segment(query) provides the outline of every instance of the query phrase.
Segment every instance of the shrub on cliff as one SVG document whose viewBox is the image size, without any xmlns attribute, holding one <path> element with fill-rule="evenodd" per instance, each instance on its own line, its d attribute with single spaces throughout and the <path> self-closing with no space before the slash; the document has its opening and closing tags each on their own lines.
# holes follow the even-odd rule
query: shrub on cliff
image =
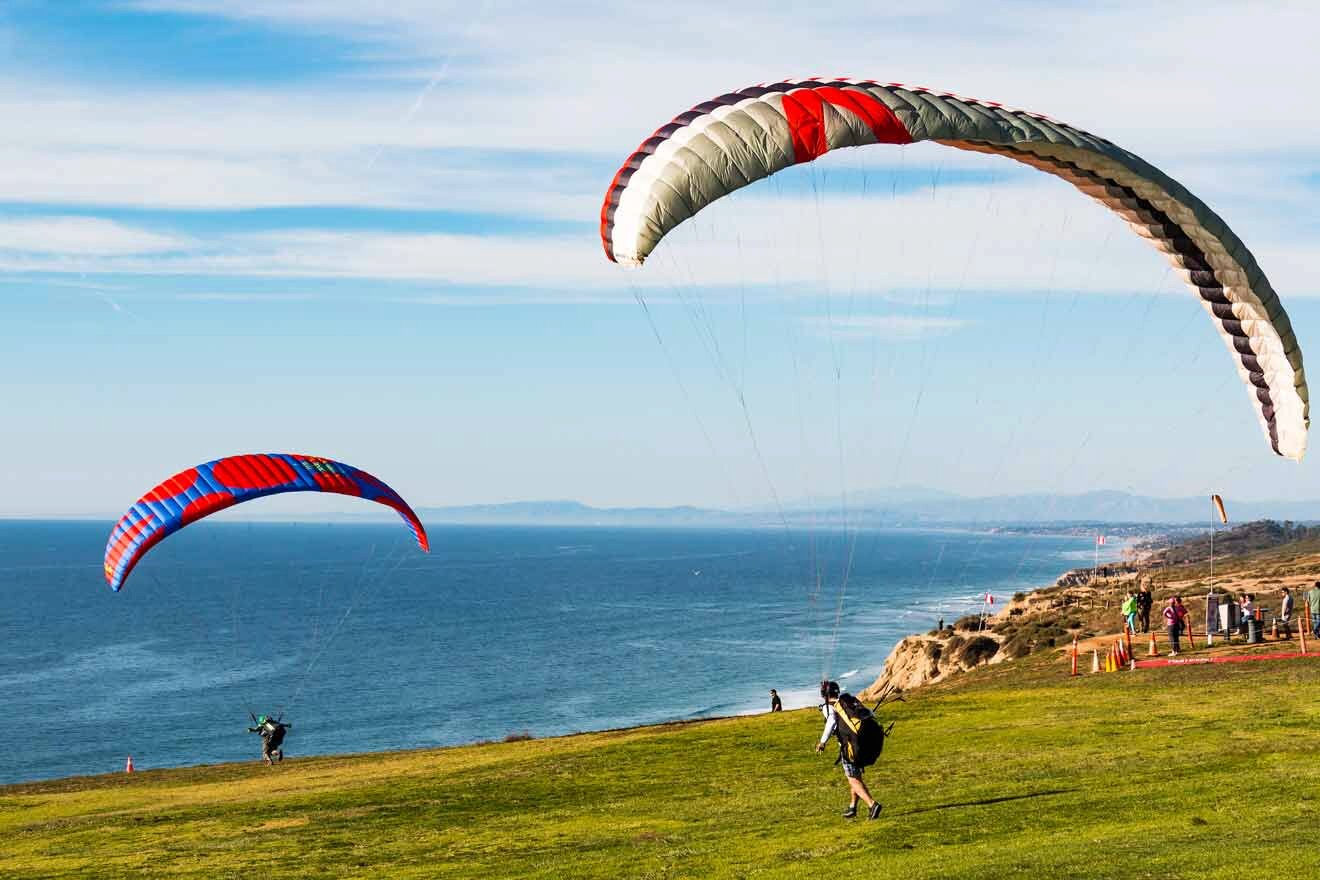
<svg viewBox="0 0 1320 880">
<path fill-rule="evenodd" d="M 961 647 L 957 659 L 966 666 L 975 666 L 992 658 L 1000 651 L 1000 645 L 996 640 L 987 636 L 978 636 L 966 641 Z"/>
<path fill-rule="evenodd" d="M 1005 653 L 1008 659 L 1019 659 L 1030 654 L 1032 650 L 1032 645 L 1026 640 L 1017 638 L 1006 641 L 1002 649 Z"/>
</svg>

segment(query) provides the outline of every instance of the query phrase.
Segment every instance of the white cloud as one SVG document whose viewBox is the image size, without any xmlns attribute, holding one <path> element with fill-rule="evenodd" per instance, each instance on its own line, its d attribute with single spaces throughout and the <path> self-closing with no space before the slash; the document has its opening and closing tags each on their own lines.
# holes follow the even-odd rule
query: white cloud
<svg viewBox="0 0 1320 880">
<path fill-rule="evenodd" d="M 144 230 L 101 218 L 65 216 L 42 217 L 0 220 L 0 252 L 51 255 L 62 257 L 112 257 L 180 251 L 195 245 L 189 238 Z"/>
<path fill-rule="evenodd" d="M 1320 153 L 1320 116 L 1301 113 L 1320 74 L 1320 54 L 1310 51 L 1320 11 L 1302 3 L 1263 8 L 1229 3 L 1110 4 L 1090 9 L 1025 3 L 999 5 L 956 2 L 860 12 L 855 5 L 816 6 L 808 17 L 790 6 L 622 3 L 610 5 L 447 4 L 407 0 L 382 5 L 340 0 L 144 0 L 129 8 L 196 13 L 338 36 L 353 43 L 379 74 L 247 88 L 161 81 L 145 87 L 112 81 L 36 82 L 19 70 L 0 91 L 0 122 L 6 133 L 0 184 L 12 200 L 202 207 L 333 204 L 432 206 L 590 217 L 615 163 L 661 122 L 704 97 L 756 81 L 812 73 L 839 73 L 918 82 L 1037 109 L 1095 130 L 1174 172 L 1209 157 L 1213 181 L 1245 151 Z M 600 158 L 600 179 L 509 166 L 501 154 L 476 163 L 423 151 L 455 149 L 580 153 Z M 1204 46 L 1232 44 L 1232 65 L 1207 61 Z M 424 85 L 442 69 L 447 73 L 413 111 Z"/>
<path fill-rule="evenodd" d="M 671 233 L 643 268 L 628 271 L 605 260 L 595 230 L 551 236 L 347 231 L 303 229 L 221 235 L 179 246 L 185 240 L 105 224 L 126 242 L 118 249 L 65 235 L 72 247 L 58 253 L 0 252 L 0 271 L 137 275 L 189 275 L 240 278 L 345 279 L 454 288 L 423 293 L 438 302 L 482 297 L 574 302 L 631 299 L 635 290 L 652 299 L 701 291 L 701 296 L 733 296 L 752 289 L 756 296 L 788 299 L 827 295 L 844 300 L 893 300 L 931 304 L 989 292 L 1014 293 L 1049 291 L 1182 295 L 1183 289 L 1162 256 L 1109 211 L 1060 182 L 1044 176 L 1006 181 L 987 187 L 945 187 L 896 195 L 833 195 L 818 202 L 808 197 L 737 194 L 718 202 Z M 1320 295 L 1310 272 L 1308 249 L 1273 240 L 1256 252 L 1276 288 L 1288 296 Z M 36 240 L 44 220 L 33 219 L 27 239 Z M 314 293 L 304 282 L 298 293 Z"/>
<path fill-rule="evenodd" d="M 188 152 L 162 152 L 144 148 L 102 149 L 53 145 L 49 149 L 0 147 L 0 190 L 8 201 L 50 204 L 91 205 L 220 210 L 293 206 L 344 206 L 481 212 L 566 219 L 589 218 L 598 211 L 601 194 L 594 191 L 594 182 L 551 170 L 532 172 L 502 167 L 496 161 L 477 167 L 428 167 L 426 159 L 415 156 L 388 155 L 369 171 L 367 153 L 335 156 L 258 154 L 222 156 Z"/>
<path fill-rule="evenodd" d="M 409 0 L 374 6 L 346 0 L 142 0 L 137 8 L 198 13 L 337 35 L 366 46 L 376 58 L 414 66 L 421 85 L 446 58 L 454 58 L 454 83 L 437 90 L 435 112 L 475 134 L 514 130 L 539 142 L 577 147 L 621 137 L 633 143 L 674 112 L 722 90 L 786 76 L 847 74 L 913 82 L 1006 101 L 1121 135 L 1157 132 L 1198 150 L 1241 145 L 1240 131 L 1268 131 L 1272 140 L 1317 139 L 1320 123 L 1292 111 L 1320 70 L 1320 59 L 1309 49 L 1320 11 L 1302 3 L 1169 2 L 1154 10 L 1146 3 L 1126 2 L 1087 8 L 1025 2 L 1000 4 L 992 10 L 970 0 L 860 10 L 853 4 L 816 4 L 808 17 L 795 7 L 735 2 L 715 8 L 700 2 L 529 5 L 441 3 Z M 1232 44 L 1234 64 L 1207 62 L 1205 46 Z"/>
<path fill-rule="evenodd" d="M 1309 157 L 1320 152 L 1320 119 L 1297 113 L 1320 75 L 1320 56 L 1308 50 L 1320 13 L 1298 4 L 1248 9 L 1232 4 L 1181 3 L 1056 10 L 1037 4 L 1005 5 L 990 16 L 979 3 L 950 2 L 859 14 L 855 6 L 815 7 L 808 20 L 791 8 L 625 3 L 610 7 L 440 4 L 423 0 L 368 6 L 351 0 L 134 0 L 127 8 L 196 13 L 343 37 L 375 66 L 369 74 L 288 85 L 232 87 L 191 83 L 33 82 L 20 73 L 0 89 L 0 191 L 14 201 L 219 209 L 332 205 L 439 209 L 591 221 L 615 163 L 658 123 L 705 96 L 750 82 L 812 72 L 900 78 L 1029 106 L 1093 129 L 1148 156 L 1216 205 L 1252 246 L 1281 292 L 1318 294 L 1306 262 L 1315 235 L 1291 220 L 1311 206 L 1294 182 L 1302 160 L 1261 160 L 1260 150 Z M 214 237 L 179 247 L 175 236 L 124 227 L 65 229 L 34 252 L 20 245 L 44 238 L 30 225 L 0 261 L 7 270 L 359 279 L 542 289 L 548 298 L 664 290 L 669 285 L 775 286 L 790 297 L 823 279 L 844 294 L 925 290 L 1126 289 L 1158 278 L 1164 264 L 1109 216 L 1061 184 L 969 186 L 958 198 L 911 196 L 865 200 L 832 194 L 822 219 L 811 205 L 753 192 L 722 201 L 674 233 L 643 272 L 624 273 L 605 263 L 593 234 L 530 237 L 304 231 Z M 902 166 L 918 157 L 940 167 L 1009 168 L 1005 162 L 948 150 L 874 150 L 874 168 Z M 1233 66 L 1204 62 L 1201 48 L 1230 40 L 1238 47 Z M 572 158 L 513 158 L 508 150 Z"/>
</svg>

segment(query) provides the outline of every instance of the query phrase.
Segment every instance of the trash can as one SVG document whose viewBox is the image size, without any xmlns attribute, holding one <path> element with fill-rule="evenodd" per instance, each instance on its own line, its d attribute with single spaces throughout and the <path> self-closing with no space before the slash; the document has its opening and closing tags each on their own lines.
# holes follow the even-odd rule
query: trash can
<svg viewBox="0 0 1320 880">
<path fill-rule="evenodd" d="M 1260 622 L 1253 616 L 1247 618 L 1246 622 L 1247 632 L 1247 644 L 1257 644 L 1261 643 L 1261 629 Z"/>
</svg>

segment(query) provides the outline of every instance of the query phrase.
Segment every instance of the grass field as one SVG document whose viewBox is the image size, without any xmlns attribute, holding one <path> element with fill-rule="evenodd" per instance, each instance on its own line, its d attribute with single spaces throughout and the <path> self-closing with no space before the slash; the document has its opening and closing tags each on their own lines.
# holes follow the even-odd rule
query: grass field
<svg viewBox="0 0 1320 880">
<path fill-rule="evenodd" d="M 66 780 L 0 788 L 0 877 L 39 877 L 341 877 L 723 878 L 864 875 L 901 878 L 1002 877 L 1172 878 L 1307 877 L 1320 875 L 1320 851 L 1309 843 L 1320 809 L 1320 766 L 1315 753 L 1320 660 L 1153 670 L 1068 679 L 1056 657 L 1036 656 L 1021 662 L 985 668 L 884 711 L 898 725 L 870 783 L 886 807 L 880 821 L 843 820 L 845 790 L 840 770 L 812 751 L 820 716 L 807 711 L 560 738 L 429 751 L 290 760 L 272 770 L 255 763 Z"/>
</svg>

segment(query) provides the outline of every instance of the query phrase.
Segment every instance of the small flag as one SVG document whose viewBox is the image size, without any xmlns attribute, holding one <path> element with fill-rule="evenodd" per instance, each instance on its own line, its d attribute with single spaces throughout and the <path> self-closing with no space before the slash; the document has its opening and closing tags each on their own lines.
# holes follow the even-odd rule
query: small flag
<svg viewBox="0 0 1320 880">
<path fill-rule="evenodd" d="M 1217 493 L 1211 496 L 1213 507 L 1222 524 L 1227 524 L 1227 517 L 1225 508 L 1222 499 Z"/>
<path fill-rule="evenodd" d="M 987 592 L 984 598 L 984 603 L 990 605 L 994 604 L 994 598 L 991 593 Z"/>
<path fill-rule="evenodd" d="M 1099 535 L 1096 539 L 1096 545 L 1099 546 L 1106 544 L 1106 539 L 1104 535 Z"/>
</svg>

